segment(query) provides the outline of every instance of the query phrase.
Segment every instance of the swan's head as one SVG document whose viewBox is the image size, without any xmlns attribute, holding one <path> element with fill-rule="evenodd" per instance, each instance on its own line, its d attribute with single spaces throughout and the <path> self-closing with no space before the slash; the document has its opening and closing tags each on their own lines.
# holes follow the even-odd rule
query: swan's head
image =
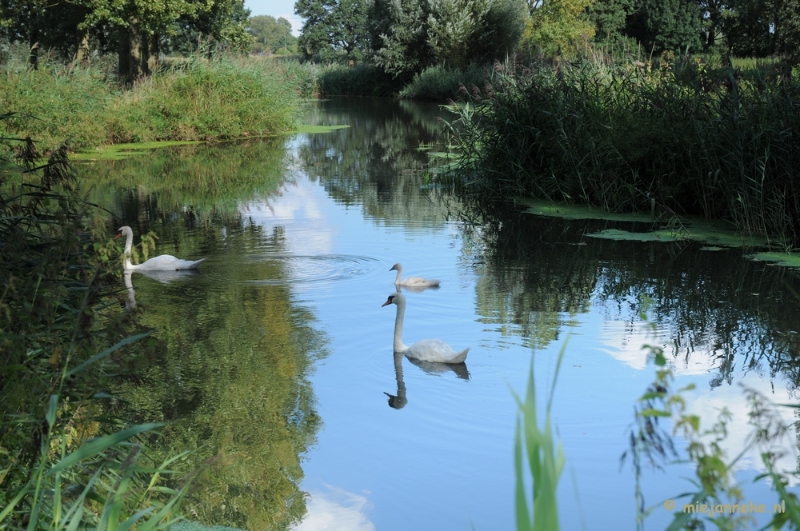
<svg viewBox="0 0 800 531">
<path fill-rule="evenodd" d="M 132 234 L 132 229 L 128 226 L 124 226 L 119 228 L 114 237 L 114 239 L 117 239 L 124 235 L 127 235 L 128 233 Z"/>
<path fill-rule="evenodd" d="M 393 304 L 397 305 L 405 301 L 404 295 L 398 292 L 399 293 L 394 293 L 390 295 L 387 300 L 382 306 L 383 307 L 388 305 Z"/>
<path fill-rule="evenodd" d="M 390 271 L 397 270 L 399 270 L 398 271 L 402 269 L 402 267 L 400 263 L 395 263 L 390 269 Z"/>
</svg>

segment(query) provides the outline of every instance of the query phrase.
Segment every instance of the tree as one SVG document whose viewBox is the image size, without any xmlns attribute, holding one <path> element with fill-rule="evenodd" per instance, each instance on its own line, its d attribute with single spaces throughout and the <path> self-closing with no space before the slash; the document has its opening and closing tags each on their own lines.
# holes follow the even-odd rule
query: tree
<svg viewBox="0 0 800 531">
<path fill-rule="evenodd" d="M 702 31 L 701 13 L 698 5 L 695 0 L 645 0 L 645 7 L 647 18 L 647 38 L 645 45 L 658 53 L 667 50 L 684 53 L 689 50 L 697 52 L 701 50 L 700 38 Z"/>
<path fill-rule="evenodd" d="M 260 52 L 267 51 L 273 53 L 277 52 L 280 48 L 294 47 L 298 39 L 291 34 L 291 24 L 286 18 L 279 18 L 276 20 L 273 16 L 259 16 L 251 17 L 248 21 L 247 31 L 254 37 L 256 44 L 254 51 Z"/>
<path fill-rule="evenodd" d="M 637 0 L 597 0 L 591 4 L 587 10 L 588 19 L 594 24 L 595 30 L 595 40 L 599 42 L 613 42 L 625 37 L 625 29 L 628 18 L 637 8 Z"/>
<path fill-rule="evenodd" d="M 777 18 L 775 28 L 777 49 L 791 65 L 796 65 L 800 64 L 800 0 L 779 0 L 779 5 L 777 11 Z"/>
<path fill-rule="evenodd" d="M 433 64 L 442 64 L 457 68 L 501 58 L 514 50 L 522 32 L 525 16 L 525 0 L 406 0 L 402 2 L 391 0 L 375 0 L 368 13 L 368 21 L 374 61 L 386 71 L 395 75 L 416 73 Z"/>
<path fill-rule="evenodd" d="M 523 42 L 530 51 L 537 51 L 547 56 L 566 54 L 571 54 L 579 43 L 587 41 L 593 37 L 595 29 L 586 13 L 592 4 L 593 0 L 539 0 L 529 3 L 529 17 L 523 36 Z"/>
<path fill-rule="evenodd" d="M 367 9 L 365 0 L 298 0 L 295 5 L 295 13 L 306 19 L 298 45 L 304 57 L 308 59 L 318 57 L 324 60 L 333 60 L 342 56 L 353 66 L 359 57 L 359 51 L 367 46 Z"/>
</svg>

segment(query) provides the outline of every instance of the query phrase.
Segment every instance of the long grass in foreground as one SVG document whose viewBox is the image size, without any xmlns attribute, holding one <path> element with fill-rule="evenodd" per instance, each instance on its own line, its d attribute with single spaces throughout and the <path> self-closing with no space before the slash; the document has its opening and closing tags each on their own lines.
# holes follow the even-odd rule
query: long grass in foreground
<svg viewBox="0 0 800 531">
<path fill-rule="evenodd" d="M 563 346 L 558 357 L 554 376 L 545 410 L 545 414 L 541 427 L 537 402 L 537 397 L 533 365 L 532 363 L 524 402 L 516 395 L 519 413 L 515 438 L 514 460 L 516 476 L 515 501 L 517 530 L 522 531 L 559 531 L 558 507 L 556 495 L 558 483 L 565 463 L 565 457 L 561 444 L 556 442 L 551 417 L 551 409 L 558 373 L 566 350 Z M 532 491 L 529 496 L 526 487 L 526 480 L 529 476 L 533 481 Z"/>
</svg>

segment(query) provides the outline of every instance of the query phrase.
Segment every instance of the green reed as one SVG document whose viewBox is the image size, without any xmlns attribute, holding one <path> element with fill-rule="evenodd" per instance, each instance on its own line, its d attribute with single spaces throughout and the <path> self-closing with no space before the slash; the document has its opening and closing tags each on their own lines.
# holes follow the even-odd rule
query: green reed
<svg viewBox="0 0 800 531">
<path fill-rule="evenodd" d="M 665 58 L 649 63 L 634 62 L 621 64 L 592 61 L 554 66 L 541 64 L 513 71 L 511 67 L 501 68 L 488 89 L 471 103 L 470 116 L 460 114 L 459 142 L 464 170 L 480 178 L 487 189 L 500 196 L 524 194 L 555 201 L 572 201 L 620 212 L 650 212 L 653 202 L 666 211 L 732 221 L 743 231 L 775 238 L 777 246 L 788 248 L 800 243 L 800 202 L 795 175 L 800 148 L 800 78 L 774 67 L 742 72 L 715 63 L 689 59 L 672 62 Z"/>
<path fill-rule="evenodd" d="M 561 444 L 556 442 L 551 416 L 551 408 L 558 374 L 565 351 L 566 344 L 559 354 L 542 425 L 540 424 L 533 364 L 531 368 L 524 402 L 515 394 L 519 410 L 514 449 L 515 477 L 515 499 L 517 530 L 554 531 L 559 530 L 557 496 L 557 487 L 565 462 L 565 457 Z M 533 480 L 532 493 L 528 494 L 525 484 L 528 477 Z"/>
</svg>

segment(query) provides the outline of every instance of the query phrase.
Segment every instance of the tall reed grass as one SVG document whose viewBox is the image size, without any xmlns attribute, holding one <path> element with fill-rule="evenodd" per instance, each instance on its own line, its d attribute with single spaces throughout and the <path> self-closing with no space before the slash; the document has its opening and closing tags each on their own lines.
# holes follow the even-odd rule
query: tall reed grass
<svg viewBox="0 0 800 531">
<path fill-rule="evenodd" d="M 462 169 L 481 181 L 496 196 L 526 194 L 554 201 L 568 201 L 596 206 L 615 212 L 650 212 L 653 202 L 666 211 L 732 221 L 742 231 L 774 238 L 777 246 L 786 248 L 800 245 L 800 181 L 796 178 L 800 151 L 800 76 L 778 69 L 743 72 L 689 58 L 675 62 L 665 60 L 619 64 L 597 61 L 552 65 L 539 64 L 526 69 L 501 68 L 490 90 L 467 108 L 459 108 L 459 142 Z"/>
</svg>

